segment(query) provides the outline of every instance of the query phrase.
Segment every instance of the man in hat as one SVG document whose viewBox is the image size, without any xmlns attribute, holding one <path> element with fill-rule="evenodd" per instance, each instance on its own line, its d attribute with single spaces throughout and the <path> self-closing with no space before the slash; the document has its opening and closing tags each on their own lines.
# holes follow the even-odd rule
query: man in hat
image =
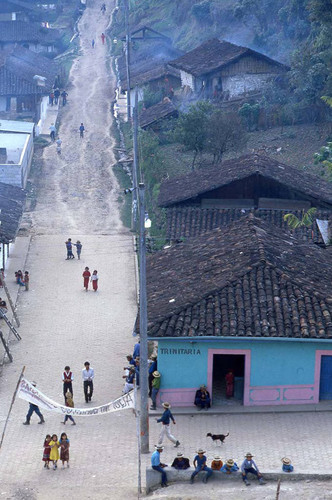
<svg viewBox="0 0 332 500">
<path fill-rule="evenodd" d="M 288 458 L 285 457 L 281 459 L 282 463 L 282 471 L 288 473 L 293 472 L 294 468 L 292 464 L 291 465 L 291 460 Z"/>
<path fill-rule="evenodd" d="M 222 468 L 223 464 L 223 463 L 220 456 L 219 455 L 215 455 L 214 458 L 211 463 L 211 469 L 214 470 L 220 470 Z"/>
<path fill-rule="evenodd" d="M 256 464 L 253 460 L 253 455 L 249 452 L 245 455 L 245 459 L 243 462 L 241 466 L 242 477 L 245 484 L 249 487 L 250 483 L 247 478 L 248 473 L 250 473 L 256 476 L 258 480 L 260 485 L 264 485 L 265 483 L 259 470 Z"/>
<path fill-rule="evenodd" d="M 156 401 L 157 395 L 159 391 L 160 387 L 161 377 L 160 373 L 158 371 L 154 371 L 152 375 L 153 375 L 152 387 L 151 396 L 152 404 L 150 408 L 152 410 L 156 410 Z"/>
<path fill-rule="evenodd" d="M 202 482 L 207 483 L 208 479 L 212 474 L 213 472 L 211 468 L 207 467 L 206 463 L 207 459 L 205 455 L 203 454 L 207 453 L 202 449 L 198 449 L 197 451 L 197 455 L 195 456 L 193 464 L 194 464 L 195 470 L 192 474 L 190 479 L 190 483 L 193 484 L 195 476 L 200 472 L 202 471 L 206 471 L 206 475 L 204 477 Z"/>
<path fill-rule="evenodd" d="M 161 485 L 162 487 L 166 487 L 168 486 L 167 481 L 167 476 L 164 470 L 164 468 L 168 465 L 160 463 L 160 452 L 161 454 L 164 448 L 165 447 L 156 444 L 154 453 L 151 456 L 151 464 L 153 469 L 161 473 Z"/>
<path fill-rule="evenodd" d="M 124 376 L 122 377 L 126 379 L 124 387 L 122 392 L 125 394 L 134 389 L 134 385 L 135 373 L 136 368 L 133 366 L 129 368 L 129 372 L 127 376 Z"/>
<path fill-rule="evenodd" d="M 207 388 L 203 383 L 197 391 L 196 391 L 194 404 L 198 407 L 198 411 L 202 410 L 203 408 L 207 411 L 210 406 L 210 400 L 211 402 L 209 391 L 208 393 Z"/>
<path fill-rule="evenodd" d="M 30 425 L 30 420 L 33 413 L 35 412 L 40 419 L 41 420 L 37 423 L 40 424 L 44 424 L 45 422 L 44 418 L 38 406 L 30 402 L 29 403 L 29 410 L 26 416 L 26 421 L 22 424 L 25 425 Z M 32 382 L 32 386 L 35 387 L 37 386 L 36 382 Z"/>
<path fill-rule="evenodd" d="M 90 367 L 90 364 L 87 360 L 84 364 L 85 368 L 82 371 L 82 375 L 84 391 L 85 399 L 85 400 L 87 404 L 91 400 L 93 392 L 94 369 Z"/>
<path fill-rule="evenodd" d="M 154 353 L 150 356 L 148 373 L 149 375 L 149 397 L 151 397 L 152 391 L 153 372 L 157 371 L 157 357 Z"/>
<path fill-rule="evenodd" d="M 166 402 L 162 404 L 162 405 L 164 409 L 164 413 L 162 415 L 160 419 L 156 419 L 157 423 L 162 423 L 162 429 L 160 433 L 159 440 L 158 444 L 161 445 L 163 441 L 165 435 L 166 433 L 167 438 L 175 444 L 175 447 L 178 447 L 181 443 L 171 434 L 170 429 L 170 420 L 172 420 L 173 424 L 176 424 L 175 420 L 170 410 L 171 406 L 168 402 Z"/>
<path fill-rule="evenodd" d="M 221 471 L 227 474 L 230 474 L 239 470 L 239 468 L 233 459 L 228 459 L 225 463 L 221 469 Z"/>
<path fill-rule="evenodd" d="M 172 465 L 176 470 L 185 470 L 190 467 L 190 464 L 189 459 L 184 457 L 183 454 L 184 453 L 179 452 L 173 462 Z"/>
</svg>

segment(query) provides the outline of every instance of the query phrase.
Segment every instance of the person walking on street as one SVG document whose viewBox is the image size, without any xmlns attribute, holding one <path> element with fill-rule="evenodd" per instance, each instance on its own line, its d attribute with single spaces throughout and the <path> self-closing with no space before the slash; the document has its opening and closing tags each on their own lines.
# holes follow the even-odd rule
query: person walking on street
<svg viewBox="0 0 332 500">
<path fill-rule="evenodd" d="M 70 391 L 71 394 L 73 394 L 73 389 L 72 385 L 73 379 L 73 375 L 71 371 L 70 372 L 70 368 L 67 364 L 67 366 L 65 366 L 64 371 L 62 375 L 63 387 L 63 394 L 66 402 L 66 395 L 67 391 Z"/>
<path fill-rule="evenodd" d="M 88 290 L 89 282 L 89 281 L 91 274 L 89 270 L 89 267 L 85 267 L 85 269 L 82 275 L 84 280 L 84 287 L 87 293 Z"/>
<path fill-rule="evenodd" d="M 66 260 L 74 259 L 75 258 L 72 252 L 72 245 L 71 238 L 68 238 L 68 239 L 65 243 L 67 250 L 67 256 Z"/>
<path fill-rule="evenodd" d="M 44 424 L 45 422 L 44 418 L 38 406 L 30 402 L 29 405 L 29 410 L 26 416 L 26 421 L 22 423 L 24 424 L 22 425 L 30 425 L 30 420 L 33 413 L 35 412 L 36 414 L 40 419 L 41 420 L 37 423 L 40 424 Z M 32 382 L 32 386 L 35 387 L 36 387 L 36 382 Z"/>
<path fill-rule="evenodd" d="M 24 279 L 25 291 L 28 291 L 29 289 L 29 280 L 30 282 L 29 272 L 27 271 L 25 271 L 24 275 Z"/>
<path fill-rule="evenodd" d="M 104 15 L 106 11 L 106 6 L 104 2 L 101 7 L 101 11 L 103 15 Z"/>
<path fill-rule="evenodd" d="M 85 368 L 82 370 L 82 374 L 85 400 L 87 404 L 91 400 L 93 392 L 93 388 L 94 370 L 93 368 L 90 368 L 90 364 L 87 360 L 84 364 Z"/>
<path fill-rule="evenodd" d="M 195 468 L 195 470 L 192 474 L 190 480 L 191 485 L 194 481 L 195 476 L 201 471 L 206 471 L 206 475 L 204 477 L 202 482 L 207 483 L 208 479 L 212 474 L 213 472 L 211 468 L 207 467 L 206 463 L 207 459 L 205 455 L 204 456 L 205 452 L 202 448 L 197 450 L 197 455 L 195 456 L 193 464 Z"/>
<path fill-rule="evenodd" d="M 58 155 L 61 155 L 61 149 L 62 141 L 59 136 L 58 139 L 56 141 L 56 150 Z"/>
<path fill-rule="evenodd" d="M 50 132 L 50 137 L 53 143 L 55 141 L 56 129 L 55 125 L 54 124 L 53 122 L 49 128 Z"/>
<path fill-rule="evenodd" d="M 62 100 L 62 105 L 65 106 L 67 104 L 67 100 L 68 94 L 64 89 L 61 94 Z"/>
<path fill-rule="evenodd" d="M 154 470 L 161 473 L 161 486 L 163 487 L 167 487 L 168 485 L 167 480 L 167 476 L 164 470 L 164 469 L 167 465 L 160 462 L 160 452 L 161 454 L 164 448 L 165 447 L 156 444 L 154 453 L 151 456 L 151 465 Z"/>
<path fill-rule="evenodd" d="M 53 106 L 54 100 L 54 94 L 53 90 L 52 90 L 49 95 L 49 105 Z"/>
<path fill-rule="evenodd" d="M 82 248 L 82 245 L 80 241 L 78 239 L 75 245 L 75 243 L 72 244 L 76 247 L 77 257 L 79 261 L 80 259 L 81 252 Z"/>
<path fill-rule="evenodd" d="M 95 45 L 95 41 L 93 38 L 91 43 L 92 49 L 94 49 Z"/>
<path fill-rule="evenodd" d="M 104 33 L 102 33 L 101 36 L 102 43 L 104 46 L 105 41 L 105 37 L 106 38 Z"/>
<path fill-rule="evenodd" d="M 70 408 L 74 408 L 74 403 L 72 397 L 72 393 L 68 390 L 66 394 L 65 395 L 65 406 Z M 71 415 L 67 414 L 66 414 L 63 422 L 61 422 L 65 425 L 68 419 L 72 421 L 72 425 L 76 425 L 76 423 Z"/>
<path fill-rule="evenodd" d="M 55 105 L 57 105 L 59 100 L 60 95 L 60 91 L 59 88 L 56 88 L 54 92 L 54 101 Z"/>
<path fill-rule="evenodd" d="M 99 278 L 97 270 L 94 270 L 92 275 L 91 278 L 92 286 L 94 291 L 96 292 L 98 289 L 98 282 Z"/>
<path fill-rule="evenodd" d="M 170 429 L 170 421 L 171 419 L 174 425 L 176 424 L 176 423 L 174 418 L 170 410 L 171 406 L 168 402 L 164 402 L 162 405 L 164 409 L 164 412 L 160 419 L 156 419 L 157 423 L 162 423 L 162 429 L 160 433 L 158 444 L 161 445 L 163 441 L 165 435 L 166 433 L 167 438 L 175 444 L 175 447 L 178 447 L 181 443 L 171 434 Z"/>
<path fill-rule="evenodd" d="M 79 128 L 80 134 L 80 138 L 83 138 L 84 136 L 84 132 L 85 128 L 83 123 L 82 122 Z"/>
</svg>

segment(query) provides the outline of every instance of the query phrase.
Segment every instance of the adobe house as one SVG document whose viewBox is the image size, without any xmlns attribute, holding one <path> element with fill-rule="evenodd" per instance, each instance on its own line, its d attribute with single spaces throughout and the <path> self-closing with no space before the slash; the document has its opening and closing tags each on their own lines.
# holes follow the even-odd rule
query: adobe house
<svg viewBox="0 0 332 500">
<path fill-rule="evenodd" d="M 226 404 L 225 391 L 225 375 L 231 368 L 235 376 L 235 392 L 231 404 L 242 404 L 246 406 L 268 405 L 313 404 L 325 399 L 332 399 L 332 268 L 329 252 L 307 242 L 302 242 L 260 219 L 251 216 L 238 220 L 228 227 L 214 230 L 149 256 L 147 263 L 148 339 L 158 342 L 158 370 L 161 374 L 160 401 L 168 401 L 174 406 L 193 406 L 195 391 L 202 384 L 206 384 L 211 395 L 213 405 Z"/>
<path fill-rule="evenodd" d="M 161 184 L 159 199 L 159 206 L 167 208 L 167 237 L 172 240 L 195 236 L 218 227 L 223 227 L 253 211 L 255 215 L 286 230 L 288 226 L 283 217 L 288 213 L 292 213 L 301 218 L 304 211 L 312 207 L 317 208 L 316 223 L 311 227 L 302 227 L 293 232 L 298 238 L 313 240 L 318 243 L 327 243 L 321 233 L 321 221 L 327 221 L 332 211 L 332 184 L 317 177 L 268 157 L 256 154 L 249 154 L 223 162 L 219 165 L 195 171 L 180 177 L 168 179 Z"/>
<path fill-rule="evenodd" d="M 58 77 L 58 69 L 56 64 L 52 61 L 36 53 L 19 46 L 0 52 L 0 117 L 11 119 L 22 118 L 30 118 L 37 123 L 45 117 L 49 93 Z"/>
<path fill-rule="evenodd" d="M 160 130 L 160 126 L 163 121 L 167 119 L 174 118 L 178 117 L 178 111 L 177 109 L 169 98 L 165 97 L 162 101 L 146 109 L 142 110 L 139 116 L 139 126 L 143 129 L 148 129 L 150 128 L 156 131 Z"/>
<path fill-rule="evenodd" d="M 0 21 L 0 52 L 4 49 L 18 45 L 22 46 L 34 52 L 41 53 L 56 54 L 58 51 L 58 47 L 61 42 L 61 38 L 62 36 L 59 30 L 42 27 L 40 23 L 36 22 L 12 21 Z"/>
<path fill-rule="evenodd" d="M 264 87 L 265 83 L 274 79 L 279 75 L 284 74 L 289 68 L 279 62 L 249 48 L 239 46 L 223 40 L 211 39 L 168 64 L 180 70 L 182 87 L 188 87 L 195 93 L 205 98 L 216 96 L 231 99 L 249 92 L 260 90 Z"/>
</svg>

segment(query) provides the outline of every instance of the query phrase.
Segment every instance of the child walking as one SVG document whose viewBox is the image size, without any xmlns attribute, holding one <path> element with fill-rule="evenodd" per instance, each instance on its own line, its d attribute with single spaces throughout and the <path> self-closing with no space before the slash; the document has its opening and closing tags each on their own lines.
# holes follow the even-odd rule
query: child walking
<svg viewBox="0 0 332 500">
<path fill-rule="evenodd" d="M 60 459 L 62 462 L 62 468 L 64 468 L 65 464 L 66 461 L 67 463 L 67 467 L 69 467 L 69 451 L 70 443 L 66 433 L 62 433 L 60 439 L 60 445 L 61 449 L 60 454 Z"/>
<path fill-rule="evenodd" d="M 96 292 L 98 289 L 98 282 L 99 276 L 98 278 L 97 270 L 94 270 L 92 275 L 91 278 L 92 286 L 94 291 Z"/>
<path fill-rule="evenodd" d="M 25 271 L 24 276 L 25 291 L 28 291 L 29 289 L 29 279 L 30 281 L 29 272 L 27 271 Z"/>
<path fill-rule="evenodd" d="M 84 287 L 88 292 L 89 281 L 89 277 L 90 279 L 91 274 L 89 270 L 89 267 L 85 267 L 85 269 L 82 275 L 84 280 Z"/>
<path fill-rule="evenodd" d="M 49 443 L 50 449 L 51 447 L 50 456 L 50 461 L 54 462 L 53 463 L 53 469 L 56 470 L 57 468 L 57 462 L 59 459 L 59 451 L 60 443 L 56 434 L 53 434 L 52 437 L 51 441 Z"/>
<path fill-rule="evenodd" d="M 50 455 L 51 449 L 50 445 L 51 437 L 49 434 L 47 434 L 44 441 L 44 449 L 43 456 L 42 460 L 44 461 L 44 468 L 45 468 L 49 469 Z"/>
<path fill-rule="evenodd" d="M 65 395 L 65 405 L 68 407 L 74 408 L 74 403 L 72 397 L 72 393 L 68 390 Z M 76 425 L 76 424 L 72 416 L 67 414 L 66 414 L 63 422 L 61 423 L 66 424 L 67 420 L 71 420 L 72 421 L 72 425 Z"/>
</svg>

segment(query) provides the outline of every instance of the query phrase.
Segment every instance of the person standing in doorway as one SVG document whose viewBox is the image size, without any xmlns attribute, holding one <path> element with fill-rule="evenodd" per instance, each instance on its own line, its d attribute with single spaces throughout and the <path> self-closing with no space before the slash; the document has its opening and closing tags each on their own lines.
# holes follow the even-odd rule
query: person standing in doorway
<svg viewBox="0 0 332 500">
<path fill-rule="evenodd" d="M 44 424 L 45 422 L 44 418 L 38 406 L 32 403 L 29 403 L 29 410 L 26 416 L 26 421 L 22 424 L 25 425 L 30 425 L 30 420 L 33 413 L 35 412 L 40 419 L 41 420 L 37 423 L 40 424 Z M 36 387 L 36 382 L 32 382 L 32 386 L 35 387 Z"/>
<path fill-rule="evenodd" d="M 162 429 L 160 433 L 159 440 L 158 444 L 161 445 L 163 441 L 165 435 L 166 433 L 167 438 L 175 444 L 175 447 L 178 447 L 181 443 L 171 434 L 170 429 L 170 421 L 171 419 L 174 425 L 176 424 L 176 423 L 174 418 L 170 410 L 171 406 L 168 402 L 164 402 L 162 405 L 164 409 L 164 412 L 160 419 L 156 419 L 157 423 L 162 423 Z"/>
<path fill-rule="evenodd" d="M 63 387 L 63 394 L 66 402 L 66 395 L 67 391 L 70 391 L 71 394 L 73 394 L 73 389 L 72 385 L 73 379 L 73 375 L 71 371 L 69 365 L 65 366 L 64 371 L 62 375 Z"/>
<path fill-rule="evenodd" d="M 72 244 L 77 247 L 76 248 L 77 256 L 78 260 L 80 260 L 81 251 L 82 249 L 82 245 L 80 241 L 78 239 L 75 245 L 75 243 Z"/>
<path fill-rule="evenodd" d="M 83 123 L 82 122 L 79 128 L 80 134 L 80 138 L 84 138 L 84 132 L 85 128 Z"/>
<path fill-rule="evenodd" d="M 99 277 L 97 273 L 97 270 L 94 270 L 92 275 L 91 278 L 92 286 L 94 291 L 96 292 L 98 289 L 98 283 Z"/>
<path fill-rule="evenodd" d="M 87 360 L 84 364 L 85 368 L 82 370 L 82 374 L 84 390 L 85 400 L 87 404 L 91 400 L 93 392 L 93 388 L 94 370 L 93 368 L 90 368 L 90 364 Z"/>
<path fill-rule="evenodd" d="M 82 275 L 84 280 L 84 288 L 86 289 L 86 293 L 88 291 L 89 281 L 91 274 L 89 270 L 89 267 L 85 267 L 85 269 Z"/>
<path fill-rule="evenodd" d="M 233 370 L 229 370 L 225 377 L 226 385 L 226 398 L 228 399 L 234 396 L 234 375 Z"/>
<path fill-rule="evenodd" d="M 105 37 L 106 38 L 104 33 L 102 33 L 101 36 L 102 43 L 104 46 L 105 41 Z"/>
</svg>

